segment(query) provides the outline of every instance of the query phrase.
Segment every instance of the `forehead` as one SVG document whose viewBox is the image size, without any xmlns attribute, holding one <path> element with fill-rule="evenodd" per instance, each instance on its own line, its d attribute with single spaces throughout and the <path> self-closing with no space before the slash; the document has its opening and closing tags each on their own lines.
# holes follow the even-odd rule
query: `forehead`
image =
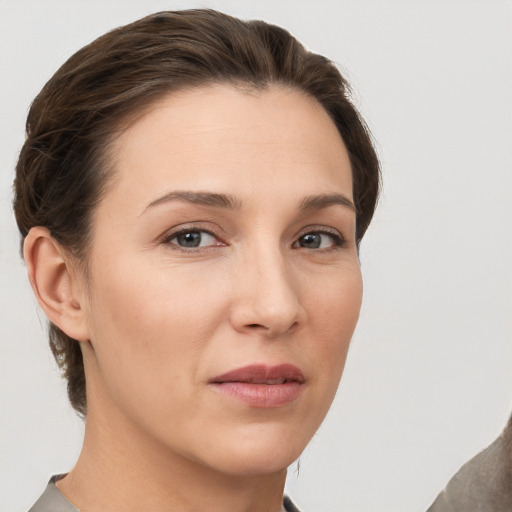
<svg viewBox="0 0 512 512">
<path fill-rule="evenodd" d="M 274 190 L 285 186 L 289 195 L 304 186 L 316 188 L 306 193 L 325 193 L 337 188 L 352 197 L 351 167 L 347 152 L 336 127 L 324 109 L 314 98 L 293 89 L 277 86 L 256 90 L 242 90 L 228 85 L 215 85 L 170 94 L 151 104 L 113 143 L 110 149 L 110 158 L 116 180 L 112 193 L 135 203 L 141 200 L 150 200 L 155 193 L 175 189 L 189 189 L 225 192 L 227 186 L 231 194 L 244 194 L 265 188 Z"/>
</svg>

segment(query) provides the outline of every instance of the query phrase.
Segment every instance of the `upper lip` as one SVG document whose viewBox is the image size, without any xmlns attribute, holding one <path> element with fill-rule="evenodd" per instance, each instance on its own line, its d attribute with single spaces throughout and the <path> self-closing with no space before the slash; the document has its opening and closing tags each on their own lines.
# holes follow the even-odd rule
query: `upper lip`
<svg viewBox="0 0 512 512">
<path fill-rule="evenodd" d="M 258 384 L 282 384 L 286 382 L 293 382 L 304 383 L 305 379 L 301 370 L 292 364 L 281 364 L 273 366 L 269 366 L 261 364 L 250 365 L 236 369 L 210 379 L 210 383 L 240 382 Z"/>
</svg>

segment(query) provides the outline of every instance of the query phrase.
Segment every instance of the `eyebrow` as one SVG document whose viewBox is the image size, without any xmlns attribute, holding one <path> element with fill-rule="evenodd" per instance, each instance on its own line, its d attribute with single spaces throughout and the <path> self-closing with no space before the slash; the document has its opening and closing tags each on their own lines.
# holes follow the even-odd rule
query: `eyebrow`
<svg viewBox="0 0 512 512">
<path fill-rule="evenodd" d="M 241 209 L 242 205 L 241 201 L 228 194 L 206 192 L 186 191 L 171 191 L 149 203 L 142 213 L 158 205 L 169 202 L 176 201 L 181 201 L 193 204 L 205 206 L 210 206 L 232 210 L 236 210 Z M 333 205 L 342 205 L 355 213 L 356 209 L 352 201 L 342 194 L 322 194 L 308 196 L 302 199 L 299 205 L 299 209 L 303 211 L 320 210 Z"/>
<path fill-rule="evenodd" d="M 160 197 L 148 204 L 143 213 L 156 206 L 161 204 L 173 201 L 181 201 L 197 205 L 210 206 L 234 210 L 241 209 L 241 202 L 229 194 L 223 194 L 207 192 L 177 191 L 172 191 Z"/>
<path fill-rule="evenodd" d="M 333 205 L 341 205 L 356 213 L 356 209 L 353 202 L 348 198 L 341 194 L 322 194 L 320 195 L 313 195 L 305 197 L 300 204 L 300 208 L 302 211 L 315 210 L 320 210 Z"/>
</svg>

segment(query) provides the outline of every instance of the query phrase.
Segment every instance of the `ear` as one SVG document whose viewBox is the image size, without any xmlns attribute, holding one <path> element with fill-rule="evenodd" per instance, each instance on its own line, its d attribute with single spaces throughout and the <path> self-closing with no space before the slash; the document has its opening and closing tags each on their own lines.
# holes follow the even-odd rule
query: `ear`
<svg viewBox="0 0 512 512">
<path fill-rule="evenodd" d="M 38 226 L 31 229 L 24 240 L 23 253 L 31 285 L 38 302 L 50 321 L 70 337 L 79 341 L 88 341 L 89 337 L 85 311 L 83 307 L 86 297 L 78 283 L 78 275 L 61 246 L 51 235 L 48 229 Z"/>
</svg>

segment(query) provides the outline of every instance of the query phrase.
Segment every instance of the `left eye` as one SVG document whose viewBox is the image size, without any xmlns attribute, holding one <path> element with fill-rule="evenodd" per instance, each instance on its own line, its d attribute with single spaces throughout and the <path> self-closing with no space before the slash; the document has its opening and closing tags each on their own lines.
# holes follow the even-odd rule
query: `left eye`
<svg viewBox="0 0 512 512">
<path fill-rule="evenodd" d="M 294 243 L 294 247 L 298 247 L 310 249 L 326 249 L 341 245 L 342 244 L 342 240 L 340 236 L 334 234 L 322 232 L 310 232 L 303 235 Z"/>
<path fill-rule="evenodd" d="M 218 245 L 220 244 L 216 237 L 207 231 L 201 230 L 188 230 L 173 234 L 165 241 L 178 246 L 181 248 L 197 248 Z"/>
</svg>

